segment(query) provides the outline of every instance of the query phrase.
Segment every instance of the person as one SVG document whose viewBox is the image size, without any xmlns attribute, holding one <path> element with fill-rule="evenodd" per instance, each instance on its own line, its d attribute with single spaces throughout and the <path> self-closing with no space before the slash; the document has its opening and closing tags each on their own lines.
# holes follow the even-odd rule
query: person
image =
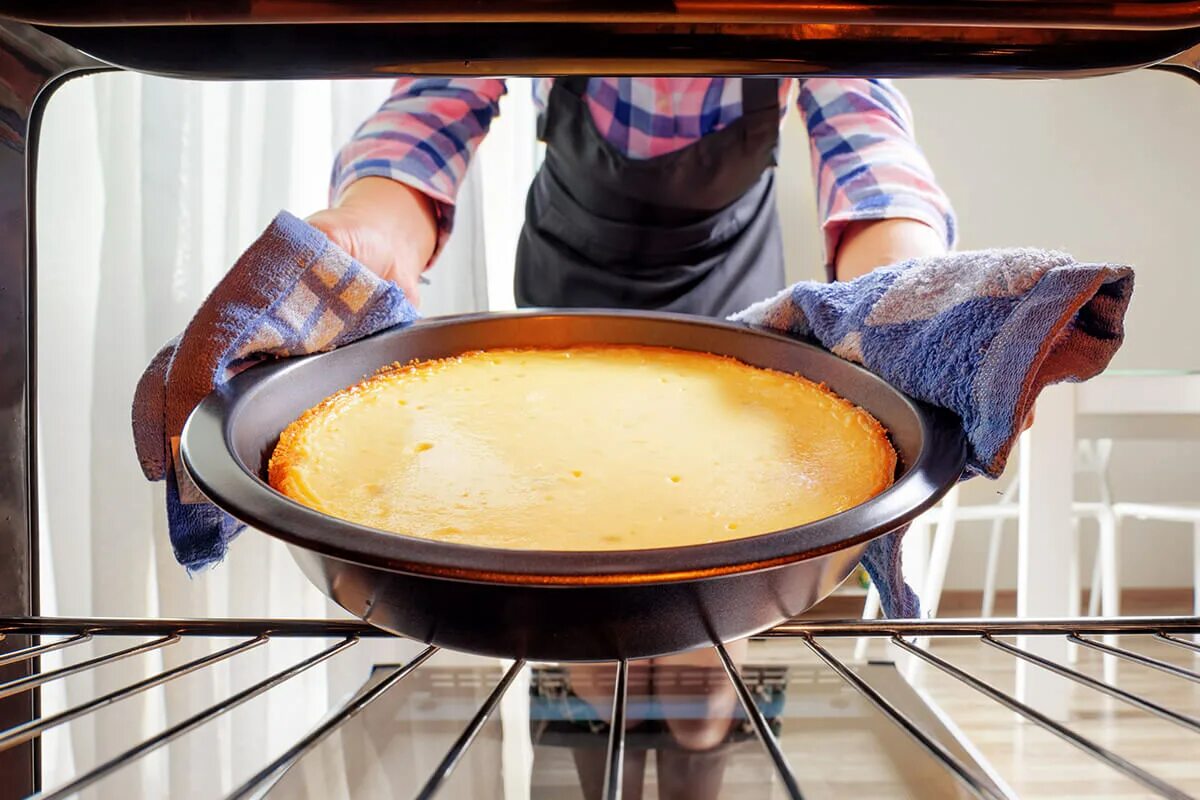
<svg viewBox="0 0 1200 800">
<path fill-rule="evenodd" d="M 530 186 L 515 268 L 514 289 L 518 306 L 656 309 L 723 317 L 778 292 L 785 284 L 783 244 L 776 206 L 776 166 L 780 127 L 793 89 L 810 138 L 828 278 L 846 281 L 887 263 L 944 253 L 953 243 L 955 224 L 952 208 L 914 138 L 911 112 L 902 94 L 886 80 L 822 78 L 621 78 L 569 77 L 534 81 L 539 137 L 546 143 L 545 158 Z M 375 273 L 395 282 L 417 304 L 422 273 L 432 266 L 453 228 L 455 198 L 475 151 L 498 112 L 504 80 L 404 78 L 337 156 L 332 175 L 331 206 L 308 220 Z M 676 770 L 660 757 L 664 796 L 704 798 L 718 793 L 722 759 L 689 760 L 685 754 L 714 752 L 730 731 L 738 701 L 729 683 L 715 682 L 702 699 L 704 714 L 663 721 L 677 748 Z M 633 690 L 668 696 L 670 670 L 720 670 L 713 650 L 651 660 L 630 670 Z M 575 666 L 569 672 L 578 696 L 606 720 L 611 699 L 611 667 Z M 586 795 L 599 796 L 603 752 L 577 755 Z M 727 645 L 736 664 L 746 657 L 747 641 Z M 679 775 L 678 786 L 667 792 L 669 775 Z"/>
<path fill-rule="evenodd" d="M 517 305 L 657 309 L 725 316 L 784 287 L 783 250 L 775 204 L 775 169 L 779 130 L 791 90 L 808 129 L 829 276 L 846 281 L 883 264 L 944 252 L 954 240 L 954 214 L 914 138 L 911 112 L 902 94 L 887 81 L 866 79 L 662 78 L 575 78 L 535 80 L 535 98 L 546 156 L 530 188 L 514 274 Z M 404 78 L 337 156 L 332 175 L 331 206 L 308 220 L 374 272 L 394 281 L 417 304 L 421 274 L 432 265 L 453 228 L 455 198 L 472 156 L 496 116 L 506 83 L 496 79 Z"/>
</svg>

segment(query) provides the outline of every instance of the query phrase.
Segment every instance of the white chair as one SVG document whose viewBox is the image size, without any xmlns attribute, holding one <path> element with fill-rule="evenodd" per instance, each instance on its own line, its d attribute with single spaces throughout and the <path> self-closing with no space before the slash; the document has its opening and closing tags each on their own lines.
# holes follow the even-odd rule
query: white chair
<svg viewBox="0 0 1200 800">
<path fill-rule="evenodd" d="M 994 504 L 960 505 L 958 487 L 951 488 L 939 505 L 915 521 L 905 540 L 905 566 L 910 582 L 918 589 L 924 616 L 937 616 L 951 551 L 960 522 L 991 522 L 981 610 L 981 616 L 990 617 L 994 611 L 999 556 L 1005 523 L 1018 517 L 1019 476 L 1013 478 Z M 1107 463 L 1112 450 L 1110 441 L 1094 442 L 1080 441 L 1077 453 L 1077 472 L 1093 476 L 1097 482 L 1098 502 L 1077 502 L 1073 504 L 1073 560 L 1067 567 L 1073 616 L 1079 615 L 1079 520 L 1095 519 L 1099 535 L 1098 555 L 1093 567 L 1088 613 L 1095 616 L 1101 597 L 1105 598 L 1103 611 L 1106 616 L 1119 614 L 1119 594 L 1117 552 L 1117 525 L 1107 478 Z M 864 605 L 863 618 L 875 618 L 880 610 L 878 592 L 871 586 Z M 925 542 L 917 528 L 934 529 L 932 545 L 927 557 L 921 546 L 909 547 L 909 539 L 918 532 L 918 542 Z M 856 643 L 855 658 L 860 661 L 866 657 L 869 640 L 863 638 Z M 918 562 L 925 568 L 913 570 Z"/>
<path fill-rule="evenodd" d="M 1088 435 L 1130 440 L 1183 442 L 1200 440 L 1200 371 L 1167 370 L 1110 371 L 1075 388 L 1073 409 L 1076 419 L 1076 430 Z M 1193 611 L 1200 616 L 1200 520 L 1200 506 L 1190 503 L 1121 503 L 1112 503 L 1117 524 L 1109 541 L 1103 542 L 1097 566 L 1102 576 L 1102 585 L 1091 605 L 1094 613 L 1097 598 L 1103 604 L 1105 615 L 1118 614 L 1120 606 L 1117 548 L 1121 520 L 1133 518 L 1192 524 L 1193 528 Z"/>
<path fill-rule="evenodd" d="M 1119 542 L 1120 522 L 1126 518 L 1191 524 L 1193 531 L 1193 615 L 1200 617 L 1200 505 L 1183 503 L 1177 504 L 1119 502 L 1112 505 L 1118 525 L 1113 537 L 1113 549 L 1114 572 L 1116 559 L 1115 554 Z M 1119 595 L 1117 577 L 1114 573 L 1112 577 L 1112 588 L 1113 598 L 1111 603 L 1114 615 L 1119 612 Z M 1101 593 L 1106 596 L 1110 588 L 1106 584 Z"/>
</svg>

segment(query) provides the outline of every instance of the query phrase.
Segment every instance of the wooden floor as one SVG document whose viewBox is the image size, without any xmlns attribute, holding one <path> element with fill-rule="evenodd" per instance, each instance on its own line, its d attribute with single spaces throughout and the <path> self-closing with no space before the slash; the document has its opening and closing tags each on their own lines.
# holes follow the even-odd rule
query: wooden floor
<svg viewBox="0 0 1200 800">
<path fill-rule="evenodd" d="M 1020 798 L 1142 798 L 1156 795 L 1052 735 L 1023 720 L 958 681 L 931 668 L 922 669 L 913 684 L 946 713 Z M 1067 727 L 1150 771 L 1189 794 L 1200 797 L 1200 735 L 1061 678 L 1071 703 Z M 854 751 L 854 737 L 831 735 L 828 730 L 790 735 L 784 730 L 784 743 L 808 797 L 895 796 L 899 777 L 880 764 L 869 767 L 872 746 L 865 738 Z M 1134 665 L 1120 665 L 1117 683 L 1120 687 L 1192 717 L 1200 718 L 1200 685 Z M 973 641 L 935 639 L 932 650 L 957 666 L 1009 693 L 1014 691 L 1013 661 L 1005 654 Z M 1200 659 L 1168 645 L 1138 641 L 1137 651 L 1199 671 Z M 752 661 L 790 660 L 794 665 L 811 661 L 802 644 L 771 643 L 771 654 L 751 651 Z M 1074 668 L 1094 677 L 1102 677 L 1102 655 L 1082 651 Z M 853 645 L 834 641 L 829 649 L 848 659 Z M 879 646 L 874 657 L 900 656 Z M 879 773 L 873 786 L 870 773 Z"/>
<path fill-rule="evenodd" d="M 1075 746 L 1016 716 L 966 685 L 926 665 L 913 678 L 913 686 L 954 721 L 963 734 L 1019 798 L 1132 798 L 1155 797 L 1154 793 L 1080 751 Z M 1189 795 L 1200 797 L 1200 734 L 1066 679 L 1056 677 L 1069 700 L 1069 715 L 1064 723 L 1072 730 L 1158 776 Z M 881 747 L 840 734 L 813 731 L 782 737 L 807 797 L 936 797 L 957 795 L 927 786 L 919 791 L 895 769 L 897 760 L 904 764 L 908 757 L 872 757 Z M 1191 717 L 1200 720 L 1200 684 L 1136 664 L 1121 663 L 1117 668 L 1116 686 Z M 1014 658 L 978 641 L 946 638 L 931 642 L 933 652 L 1011 695 L 1015 690 Z M 1200 655 L 1145 637 L 1126 637 L 1120 645 L 1193 671 L 1200 671 Z M 802 642 L 773 640 L 752 646 L 751 662 L 777 661 L 800 665 L 817 663 Z M 1079 647 L 1074 669 L 1102 680 L 1104 655 Z M 876 642 L 870 658 L 903 660 L 906 656 L 893 646 Z M 840 657 L 850 660 L 854 642 L 827 640 L 827 647 Z M 1139 608 L 1138 612 L 1187 613 L 1188 608 L 1173 607 Z M 913 763 L 925 757 L 914 749 Z"/>
</svg>

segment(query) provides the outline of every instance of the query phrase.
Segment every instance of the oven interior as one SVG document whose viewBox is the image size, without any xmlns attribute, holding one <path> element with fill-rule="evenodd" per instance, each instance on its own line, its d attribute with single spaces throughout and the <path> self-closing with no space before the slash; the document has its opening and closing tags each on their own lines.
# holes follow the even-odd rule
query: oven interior
<svg viewBox="0 0 1200 800">
<path fill-rule="evenodd" d="M 1042 736 L 1071 754 L 1082 779 L 1141 795 L 1185 797 L 1200 793 L 1198 778 L 1167 758 L 1131 757 L 1101 729 L 1042 710 L 1040 699 L 1071 686 L 1090 710 L 1119 708 L 1154 719 L 1166 739 L 1198 736 L 1194 694 L 1165 692 L 1163 683 L 1197 684 L 1195 618 L 933 620 L 918 623 L 800 620 L 762 636 L 750 666 L 738 667 L 723 653 L 723 669 L 664 671 L 654 679 L 677 684 L 677 706 L 646 708 L 643 667 L 622 661 L 591 672 L 614 720 L 641 719 L 629 728 L 581 715 L 569 687 L 583 679 L 553 664 L 462 663 L 353 621 L 263 619 L 190 620 L 51 617 L 39 607 L 39 445 L 38 393 L 69 391 L 70 376 L 48 374 L 37 345 L 39 293 L 56 284 L 36 269 L 37 232 L 64 222 L 35 195 L 41 126 L 68 79 L 117 69 L 186 80 L 381 78 L 402 74 L 832 75 L 895 77 L 1086 77 L 1148 68 L 1199 80 L 1200 4 L 1177 2 L 1130 4 L 1020 2 L 941 4 L 593 4 L 508 2 L 483 9 L 421 3 L 134 3 L 112 13 L 76 4 L 0 3 L 0 105 L 0 207 L 7 221 L 0 242 L 0 427 L 5 443 L 0 482 L 0 797 L 146 794 L 153 785 L 122 777 L 132 762 L 160 754 L 195 731 L 236 750 L 238 732 L 227 721 L 242 706 L 278 716 L 268 759 L 238 765 L 222 784 L 230 797 L 318 795 L 331 774 L 351 775 L 336 791 L 353 796 L 640 796 L 630 776 L 652 774 L 664 798 L 672 770 L 721 771 L 720 796 L 823 797 L 845 792 L 847 773 L 865 773 L 860 789 L 867 796 L 1021 797 L 954 719 L 978 707 L 1022 718 L 1019 735 Z M 259 659 L 231 676 L 217 700 L 165 718 L 157 733 L 96 751 L 43 785 L 44 763 L 59 751 L 65 726 L 95 713 L 122 714 L 120 702 L 156 690 L 187 694 L 186 681 L 238 662 Z M 728 716 L 727 760 L 706 762 L 688 748 L 646 764 L 672 719 Z M 337 659 L 349 649 L 365 654 L 357 672 L 345 667 L 344 693 L 315 709 L 290 709 L 276 687 L 339 668 Z M 179 651 L 163 668 L 130 675 L 113 668 L 159 651 Z M 1015 685 L 990 662 L 972 661 L 957 645 L 1021 667 Z M 511 765 L 541 760 L 558 795 Z M 849 651 L 861 639 L 889 660 L 861 663 Z M 1050 639 L 1078 657 L 1064 664 L 1039 654 Z M 324 608 L 309 604 L 299 616 L 323 616 Z M 932 637 L 951 643 L 949 651 L 931 649 Z M 713 685 L 726 703 L 714 711 Z M 72 688 L 52 696 L 57 681 Z"/>
</svg>

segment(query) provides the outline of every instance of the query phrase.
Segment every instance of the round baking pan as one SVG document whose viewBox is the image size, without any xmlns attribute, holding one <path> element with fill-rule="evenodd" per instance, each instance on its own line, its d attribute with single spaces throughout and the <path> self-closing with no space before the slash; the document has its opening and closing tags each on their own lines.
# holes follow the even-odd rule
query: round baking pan
<svg viewBox="0 0 1200 800">
<path fill-rule="evenodd" d="M 215 504 L 247 524 L 286 542 L 305 575 L 338 604 L 367 622 L 408 637 L 464 651 L 545 660 L 595 660 L 667 654 L 759 632 L 808 609 L 838 586 L 851 572 L 869 541 L 898 528 L 935 503 L 958 479 L 964 464 L 966 443 L 954 416 L 911 400 L 873 374 L 818 347 L 769 332 L 703 318 L 661 313 L 574 310 L 494 313 L 432 319 L 382 333 L 328 353 L 271 362 L 248 369 L 208 396 L 193 412 L 182 434 L 182 460 L 195 483 Z M 574 346 L 585 344 L 630 344 L 673 347 L 734 357 L 748 364 L 803 375 L 868 410 L 887 428 L 900 458 L 894 485 L 871 500 L 833 516 L 790 529 L 730 541 L 681 547 L 603 552 L 505 550 L 434 541 L 364 527 L 314 511 L 273 490 L 266 482 L 266 464 L 282 430 L 311 406 L 390 363 L 439 358 L 487 348 Z"/>
</svg>

